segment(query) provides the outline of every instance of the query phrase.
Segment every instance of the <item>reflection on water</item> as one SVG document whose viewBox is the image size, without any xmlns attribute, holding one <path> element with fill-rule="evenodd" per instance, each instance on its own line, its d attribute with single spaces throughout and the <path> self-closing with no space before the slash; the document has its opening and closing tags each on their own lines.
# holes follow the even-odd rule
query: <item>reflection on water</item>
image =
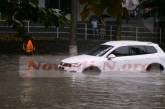
<svg viewBox="0 0 165 109">
<path fill-rule="evenodd" d="M 113 76 L 87 76 L 81 77 L 55 78 L 20 78 L 18 72 L 18 56 L 0 56 L 0 107 L 3 109 L 124 109 L 149 109 L 158 108 L 165 109 L 165 74 L 147 73 L 125 73 L 124 76 L 119 75 L 111 74 Z"/>
<path fill-rule="evenodd" d="M 29 79 L 24 81 L 23 81 L 19 84 L 23 87 L 27 87 L 26 88 L 22 88 L 21 92 L 20 93 L 20 97 L 19 95 L 20 98 L 19 99 L 21 103 L 21 104 L 26 105 L 27 103 L 32 101 L 32 95 L 34 91 L 33 85 L 33 81 Z"/>
</svg>

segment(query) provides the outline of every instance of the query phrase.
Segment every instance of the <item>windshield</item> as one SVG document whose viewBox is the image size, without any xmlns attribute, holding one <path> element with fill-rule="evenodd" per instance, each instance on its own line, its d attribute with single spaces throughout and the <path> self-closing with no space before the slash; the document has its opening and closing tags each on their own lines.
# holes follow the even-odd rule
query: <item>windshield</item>
<svg viewBox="0 0 165 109">
<path fill-rule="evenodd" d="M 113 48 L 113 46 L 107 45 L 100 45 L 99 47 L 93 50 L 88 53 L 87 54 L 87 55 L 98 56 L 102 56 L 107 53 L 107 52 Z"/>
</svg>

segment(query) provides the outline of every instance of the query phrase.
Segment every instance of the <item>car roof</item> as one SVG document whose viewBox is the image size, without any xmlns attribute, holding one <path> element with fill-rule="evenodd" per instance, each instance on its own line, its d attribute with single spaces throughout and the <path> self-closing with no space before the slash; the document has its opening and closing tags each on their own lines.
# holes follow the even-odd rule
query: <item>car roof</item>
<svg viewBox="0 0 165 109">
<path fill-rule="evenodd" d="M 111 41 L 103 43 L 102 45 L 106 45 L 117 46 L 121 46 L 134 45 L 152 45 L 156 43 L 149 42 L 135 41 L 126 40 L 122 40 L 120 41 Z"/>
</svg>

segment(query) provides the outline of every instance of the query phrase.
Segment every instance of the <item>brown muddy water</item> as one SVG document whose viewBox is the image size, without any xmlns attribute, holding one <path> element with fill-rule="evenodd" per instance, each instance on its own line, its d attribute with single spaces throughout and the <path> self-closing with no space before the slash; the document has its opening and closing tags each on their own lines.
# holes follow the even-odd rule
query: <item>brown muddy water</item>
<svg viewBox="0 0 165 109">
<path fill-rule="evenodd" d="M 91 77 L 93 76 L 87 77 L 70 77 L 64 78 L 66 77 L 54 78 L 21 78 L 18 72 L 19 60 L 19 56 L 7 55 L 1 55 L 0 58 L 0 109 L 165 109 L 165 73 L 138 73 L 138 75 L 133 73 L 132 74 L 126 73 L 122 76 L 103 76 L 101 77 L 97 76 Z M 59 59 L 63 57 L 57 57 Z"/>
</svg>

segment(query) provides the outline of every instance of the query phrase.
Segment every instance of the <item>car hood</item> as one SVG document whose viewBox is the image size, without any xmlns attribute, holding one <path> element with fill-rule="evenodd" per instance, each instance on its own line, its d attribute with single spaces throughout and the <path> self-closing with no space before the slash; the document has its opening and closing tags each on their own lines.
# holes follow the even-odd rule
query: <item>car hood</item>
<svg viewBox="0 0 165 109">
<path fill-rule="evenodd" d="M 67 63 L 79 63 L 93 61 L 98 61 L 103 59 L 101 57 L 86 55 L 77 55 L 79 56 L 75 56 L 67 58 L 63 60 L 62 61 L 62 62 Z"/>
</svg>

